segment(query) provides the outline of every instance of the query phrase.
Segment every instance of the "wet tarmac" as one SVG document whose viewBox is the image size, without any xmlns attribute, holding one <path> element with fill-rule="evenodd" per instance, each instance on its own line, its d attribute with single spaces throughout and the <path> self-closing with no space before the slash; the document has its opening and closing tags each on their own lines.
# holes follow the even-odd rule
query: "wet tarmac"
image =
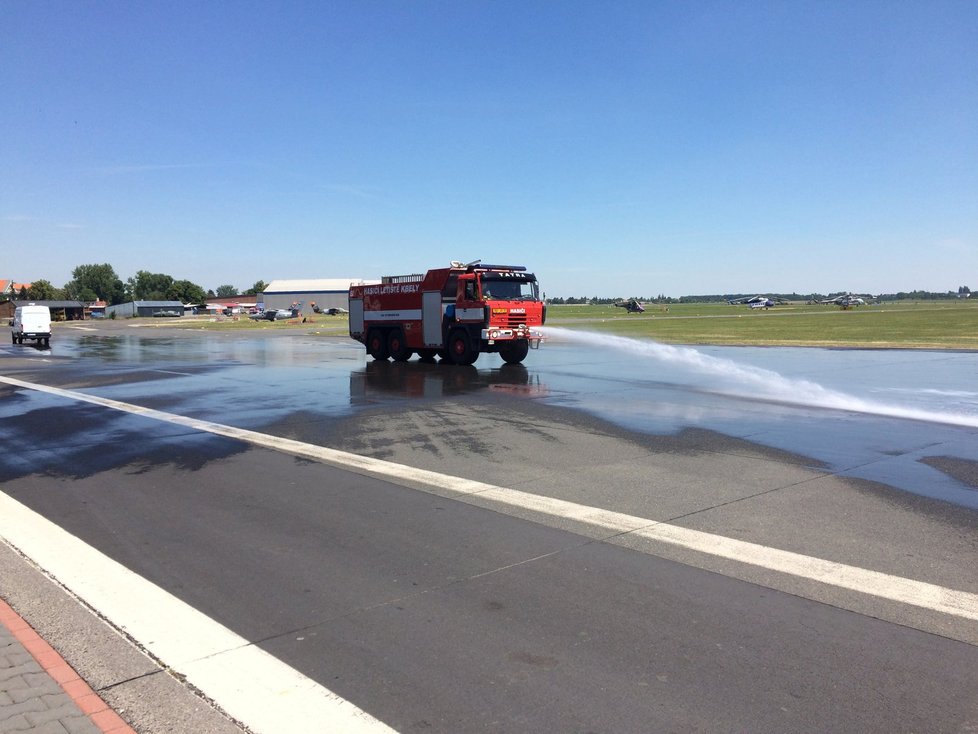
<svg viewBox="0 0 978 734">
<path fill-rule="evenodd" d="M 976 521 L 978 485 L 975 354 L 854 350 L 689 348 L 552 330 L 550 342 L 517 367 L 485 354 L 474 367 L 371 361 L 345 336 L 294 329 L 264 333 L 187 331 L 122 323 L 89 331 L 62 325 L 50 350 L 0 345 L 0 421 L 5 449 L 0 474 L 10 510 L 2 534 L 24 553 L 24 575 L 0 574 L 0 592 L 64 645 L 66 658 L 144 731 L 212 731 L 207 726 L 175 726 L 172 718 L 200 708 L 148 690 L 171 669 L 194 680 L 166 644 L 187 632 L 137 627 L 154 602 L 117 607 L 146 582 L 240 636 L 225 652 L 254 646 L 399 730 L 482 731 L 490 723 L 512 731 L 684 730 L 970 731 L 975 724 Z M 33 607 L 45 579 L 26 579 L 35 563 L 160 659 L 149 673 L 117 670 L 112 647 L 97 648 L 70 623 Z M 136 577 L 73 563 L 94 550 Z M 33 516 L 56 527 L 50 539 L 34 531 Z M 744 547 L 754 555 L 725 555 L 716 548 Z M 83 546 L 57 551 L 65 534 Z M 139 406 L 172 413 L 147 417 Z M 696 536 L 709 545 L 675 542 Z"/>
<path fill-rule="evenodd" d="M 3 344 L 3 350 L 16 359 L 16 373 L 29 376 L 32 364 L 45 370 L 44 382 L 91 391 L 103 396 L 251 429 L 282 425 L 295 415 L 335 417 L 464 395 L 473 400 L 502 395 L 592 415 L 631 431 L 654 435 L 674 435 L 691 428 L 708 430 L 805 457 L 836 474 L 875 481 L 909 492 L 978 510 L 978 354 L 967 352 L 793 348 L 674 347 L 621 338 L 551 330 L 549 342 L 520 365 L 505 365 L 497 355 L 482 355 L 474 367 L 370 361 L 359 344 L 342 337 L 299 332 L 250 333 L 127 328 L 115 324 L 92 331 L 61 328 L 49 351 Z M 15 400 L 0 401 L 0 419 L 43 407 L 49 396 L 20 392 Z M 59 452 L 58 463 L 82 465 Z M 102 417 L 96 429 L 111 430 Z M 87 420 L 82 406 L 77 420 Z"/>
</svg>

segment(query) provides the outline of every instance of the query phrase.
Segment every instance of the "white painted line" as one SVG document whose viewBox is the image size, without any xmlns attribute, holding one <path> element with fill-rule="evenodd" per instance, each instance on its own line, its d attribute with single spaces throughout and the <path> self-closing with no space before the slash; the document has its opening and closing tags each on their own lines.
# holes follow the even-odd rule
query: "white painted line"
<svg viewBox="0 0 978 734">
<path fill-rule="evenodd" d="M 289 734 L 309 730 L 310 722 L 315 722 L 317 730 L 369 734 L 387 734 L 394 731 L 365 712 L 193 608 L 161 588 L 144 579 L 0 491 L 0 536 L 126 633 L 169 668 L 181 674 L 231 716 L 261 734 Z"/>
<path fill-rule="evenodd" d="M 83 393 L 45 386 L 0 376 L 2 382 L 96 404 L 236 439 L 347 469 L 399 482 L 409 482 L 420 489 L 435 488 L 461 499 L 473 495 L 502 504 L 584 524 L 603 532 L 610 538 L 627 533 L 778 572 L 978 622 L 978 594 L 958 590 L 795 553 L 603 509 L 460 478 L 229 426 L 184 417 Z"/>
</svg>

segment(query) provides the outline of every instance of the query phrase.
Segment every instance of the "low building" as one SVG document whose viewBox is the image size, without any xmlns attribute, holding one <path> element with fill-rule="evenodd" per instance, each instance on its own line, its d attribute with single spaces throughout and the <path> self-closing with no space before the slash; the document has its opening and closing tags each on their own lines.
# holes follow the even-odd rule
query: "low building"
<svg viewBox="0 0 978 734">
<path fill-rule="evenodd" d="M 88 305 L 85 310 L 86 318 L 95 318 L 100 319 L 105 317 L 105 313 L 108 303 L 102 300 L 98 300 Z"/>
<path fill-rule="evenodd" d="M 4 279 L 0 279 L 0 298 L 4 297 L 14 299 L 20 298 L 22 293 L 26 293 L 31 287 L 32 283 L 20 283 L 12 280 Z"/>
<path fill-rule="evenodd" d="M 180 301 L 133 301 L 106 307 L 105 312 L 106 316 L 110 318 L 156 317 L 174 317 L 178 318 L 184 316 L 184 304 Z"/>
<path fill-rule="evenodd" d="M 47 306 L 51 313 L 52 321 L 68 321 L 81 320 L 85 318 L 85 306 L 81 301 L 59 300 L 10 300 L 0 304 L 0 318 L 5 319 L 13 318 L 15 309 L 20 306 L 32 305 Z"/>
<path fill-rule="evenodd" d="M 348 308 L 349 285 L 361 285 L 381 282 L 377 280 L 366 280 L 355 278 L 335 278 L 331 279 L 274 280 L 267 286 L 259 299 L 263 303 L 265 310 L 298 308 L 300 315 L 306 316 L 314 314 L 316 309 L 323 311 L 330 308 Z"/>
</svg>

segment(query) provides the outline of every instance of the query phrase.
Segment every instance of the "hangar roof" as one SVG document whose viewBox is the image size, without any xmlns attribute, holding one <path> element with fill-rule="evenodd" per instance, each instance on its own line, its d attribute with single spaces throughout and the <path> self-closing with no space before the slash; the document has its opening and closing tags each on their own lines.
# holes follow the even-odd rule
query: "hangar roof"
<svg viewBox="0 0 978 734">
<path fill-rule="evenodd" d="M 379 280 L 370 281 L 359 278 L 334 278 L 330 279 L 274 280 L 264 288 L 263 293 L 305 293 L 328 292 L 347 292 L 351 284 L 359 285 L 371 283 L 379 283 Z"/>
<path fill-rule="evenodd" d="M 37 305 L 42 306 L 46 306 L 54 308 L 82 308 L 84 304 L 80 301 L 74 300 L 49 300 L 35 299 L 33 300 L 14 300 L 13 303 L 17 306 Z"/>
</svg>

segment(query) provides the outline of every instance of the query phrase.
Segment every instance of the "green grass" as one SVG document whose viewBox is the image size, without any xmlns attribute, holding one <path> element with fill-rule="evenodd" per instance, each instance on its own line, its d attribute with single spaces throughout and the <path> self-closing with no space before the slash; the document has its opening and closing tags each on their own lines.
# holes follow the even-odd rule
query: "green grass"
<svg viewBox="0 0 978 734">
<path fill-rule="evenodd" d="M 723 304 L 672 304 L 666 307 L 648 303 L 644 314 L 629 314 L 614 306 L 552 305 L 548 307 L 547 324 L 551 326 L 612 333 L 624 336 L 653 339 L 667 343 L 780 346 L 824 346 L 882 348 L 978 349 L 978 301 L 951 299 L 942 301 L 902 301 L 856 307 L 848 310 L 828 305 L 786 304 L 763 310 L 753 310 L 748 307 Z"/>
<path fill-rule="evenodd" d="M 213 331 L 248 331 L 261 332 L 294 331 L 332 335 L 337 334 L 347 335 L 349 331 L 347 316 L 314 315 L 306 318 L 305 322 L 300 318 L 275 321 L 261 320 L 253 320 L 243 315 L 238 317 L 191 316 L 175 319 L 141 318 L 127 320 L 139 323 L 142 328 L 178 328 L 190 330 L 198 329 Z"/>
</svg>

